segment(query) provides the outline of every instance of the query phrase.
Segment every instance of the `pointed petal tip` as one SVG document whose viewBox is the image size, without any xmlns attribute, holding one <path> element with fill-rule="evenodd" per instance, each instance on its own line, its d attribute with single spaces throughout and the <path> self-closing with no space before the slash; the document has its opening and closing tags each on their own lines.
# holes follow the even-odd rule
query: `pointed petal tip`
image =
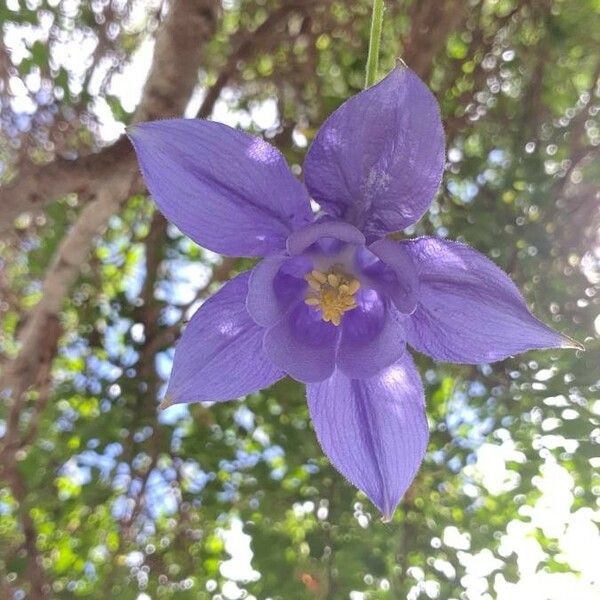
<svg viewBox="0 0 600 600">
<path fill-rule="evenodd" d="M 404 496 L 404 494 L 398 498 L 384 498 L 383 501 L 376 502 L 374 499 L 370 499 L 381 514 L 380 521 L 385 524 L 392 522 L 397 509 Z"/>
<path fill-rule="evenodd" d="M 397 56 L 396 59 L 396 63 L 395 68 L 401 70 L 410 68 L 408 66 L 401 56 Z"/>
<path fill-rule="evenodd" d="M 338 370 L 325 382 L 307 385 L 309 410 L 318 441 L 332 465 L 352 485 L 356 487 L 369 499 L 382 515 L 383 522 L 391 520 L 399 503 L 414 479 L 425 455 L 429 434 L 424 408 L 424 395 L 419 374 L 409 355 L 405 353 L 399 361 L 376 376 L 361 380 L 350 379 Z"/>
<path fill-rule="evenodd" d="M 419 290 L 419 308 L 412 314 L 407 333 L 408 344 L 418 351 L 441 361 L 467 364 L 490 363 L 533 350 L 569 349 L 584 350 L 582 344 L 559 332 L 533 315 L 521 293 L 510 278 L 484 255 L 462 243 L 430 237 L 422 237 L 400 243 L 410 255 L 419 273 L 427 273 L 426 278 L 421 278 Z M 454 317 L 448 322 L 446 314 Z"/>
<path fill-rule="evenodd" d="M 141 123 L 135 123 L 137 124 L 128 125 L 125 129 L 125 134 L 129 140 L 133 147 L 136 153 L 139 157 L 140 148 L 139 145 L 142 138 L 144 131 Z"/>
<path fill-rule="evenodd" d="M 149 121 L 150 122 L 143 122 L 133 123 L 125 127 L 125 132 L 127 136 L 130 140 L 135 141 L 139 140 L 142 134 L 147 130 L 149 125 L 152 125 L 153 122 Z"/>
<path fill-rule="evenodd" d="M 134 125 L 129 125 L 125 127 L 125 134 L 132 144 L 133 144 L 136 130 Z"/>
<path fill-rule="evenodd" d="M 172 396 L 168 393 L 163 400 L 161 402 L 158 407 L 159 410 L 162 411 L 172 406 L 176 403 Z"/>
<path fill-rule="evenodd" d="M 139 131 L 139 128 L 140 124 L 138 123 L 134 123 L 127 125 L 125 128 L 125 132 L 127 136 L 131 138 L 132 137 Z"/>
<path fill-rule="evenodd" d="M 564 334 L 561 334 L 561 341 L 560 348 L 565 349 L 572 349 L 580 351 L 585 351 L 586 349 L 584 345 L 576 340 Z"/>
</svg>

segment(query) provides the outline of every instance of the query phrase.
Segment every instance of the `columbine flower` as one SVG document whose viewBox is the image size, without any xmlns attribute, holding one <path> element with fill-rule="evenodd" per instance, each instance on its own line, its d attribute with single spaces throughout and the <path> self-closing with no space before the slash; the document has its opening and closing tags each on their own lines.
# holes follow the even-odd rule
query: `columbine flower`
<svg viewBox="0 0 600 600">
<path fill-rule="evenodd" d="M 135 125 L 130 132 L 149 191 L 165 216 L 198 244 L 221 254 L 264 258 L 255 268 L 234 278 L 196 311 L 177 346 L 167 396 L 170 403 L 229 400 L 260 390 L 287 375 L 306 383 L 309 409 L 320 444 L 334 466 L 373 501 L 386 517 L 390 516 L 415 475 L 424 456 L 428 438 L 423 387 L 405 343 L 437 360 L 465 363 L 492 362 L 529 349 L 569 346 L 569 341 L 534 318 L 511 279 L 485 257 L 464 244 L 428 237 L 395 242 L 384 236 L 415 223 L 426 210 L 439 186 L 444 165 L 444 137 L 437 101 L 417 76 L 407 68 L 398 67 L 377 85 L 351 98 L 327 119 L 308 152 L 304 168 L 305 187 L 291 174 L 281 154 L 266 142 L 215 122 L 176 119 Z M 309 198 L 321 205 L 322 215 L 313 215 Z"/>
</svg>

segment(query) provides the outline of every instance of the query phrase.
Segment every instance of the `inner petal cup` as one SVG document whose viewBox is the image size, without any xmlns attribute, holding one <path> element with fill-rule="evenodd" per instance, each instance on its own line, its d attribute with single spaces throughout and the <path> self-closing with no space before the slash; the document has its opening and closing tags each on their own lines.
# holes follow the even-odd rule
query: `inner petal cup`
<svg viewBox="0 0 600 600">
<path fill-rule="evenodd" d="M 268 328 L 264 340 L 264 351 L 274 363 L 293 377 L 305 382 L 321 381 L 330 375 L 336 365 L 351 377 L 359 378 L 370 377 L 396 361 L 404 352 L 404 317 L 391 299 L 405 290 L 398 272 L 384 263 L 364 246 L 364 237 L 353 227 L 343 223 L 325 221 L 294 233 L 288 240 L 288 251 L 300 253 L 289 257 L 269 257 L 257 266 L 251 280 L 248 307 L 250 314 Z"/>
<path fill-rule="evenodd" d="M 381 296 L 376 290 L 370 289 L 361 289 L 357 295 L 357 308 L 349 314 L 344 322 L 344 337 L 349 344 L 365 344 L 370 342 L 380 334 L 385 321 L 385 304 Z"/>
<path fill-rule="evenodd" d="M 266 331 L 263 347 L 266 354 L 276 365 L 294 378 L 304 382 L 319 382 L 330 376 L 334 369 L 336 350 L 339 337 L 339 328 L 322 320 L 319 314 L 313 309 L 303 303 L 299 303 L 279 322 Z"/>
<path fill-rule="evenodd" d="M 401 357 L 405 350 L 405 332 L 404 321 L 406 317 L 400 314 L 388 298 L 374 289 L 361 289 L 357 296 L 357 308 L 347 314 L 342 325 L 342 334 L 336 357 L 336 363 L 345 374 L 353 378 L 366 378 L 371 377 L 395 362 Z"/>
<path fill-rule="evenodd" d="M 304 275 L 312 270 L 312 260 L 302 256 L 289 258 L 284 256 L 275 256 L 264 259 L 253 269 L 249 283 L 246 304 L 248 311 L 257 324 L 266 328 L 280 320 L 292 307 L 303 299 L 307 286 Z"/>
<path fill-rule="evenodd" d="M 354 258 L 358 249 L 364 244 L 364 236 L 351 225 L 329 221 L 324 221 L 305 228 L 289 238 L 287 245 L 292 256 L 274 256 L 266 258 L 256 266 L 251 275 L 247 300 L 248 312 L 260 326 L 269 327 L 279 321 L 299 303 L 308 301 L 315 316 L 330 321 L 328 314 L 332 314 L 336 325 L 340 324 L 340 315 L 354 307 L 353 297 L 360 285 L 354 272 Z M 309 275 L 315 272 L 323 281 L 325 289 L 319 290 L 320 284 Z M 334 275 L 334 286 L 330 286 L 326 276 Z"/>
<path fill-rule="evenodd" d="M 297 255 L 302 253 L 309 249 L 315 243 L 324 238 L 328 238 L 361 246 L 365 244 L 365 237 L 360 231 L 350 224 L 340 221 L 328 220 L 324 220 L 292 233 L 287 240 L 287 246 L 288 252 L 292 255 Z"/>
<path fill-rule="evenodd" d="M 355 258 L 355 267 L 361 278 L 367 285 L 372 287 L 390 299 L 402 314 L 411 314 L 416 310 L 419 296 L 419 283 L 417 273 L 410 259 L 401 249 L 397 249 L 398 243 L 385 240 L 380 240 L 367 248 L 360 248 L 357 252 Z"/>
</svg>

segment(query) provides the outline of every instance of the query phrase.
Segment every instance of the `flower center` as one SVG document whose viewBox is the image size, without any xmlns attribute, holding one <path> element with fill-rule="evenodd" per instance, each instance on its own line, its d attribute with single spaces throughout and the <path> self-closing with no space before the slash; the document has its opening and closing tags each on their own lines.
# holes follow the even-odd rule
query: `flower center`
<svg viewBox="0 0 600 600">
<path fill-rule="evenodd" d="M 335 265 L 327 272 L 314 270 L 304 276 L 309 285 L 310 289 L 304 300 L 306 304 L 320 310 L 323 320 L 336 326 L 340 325 L 343 314 L 347 311 L 354 309 L 357 305 L 355 296 L 360 287 L 360 281 L 344 273 L 340 265 Z"/>
</svg>

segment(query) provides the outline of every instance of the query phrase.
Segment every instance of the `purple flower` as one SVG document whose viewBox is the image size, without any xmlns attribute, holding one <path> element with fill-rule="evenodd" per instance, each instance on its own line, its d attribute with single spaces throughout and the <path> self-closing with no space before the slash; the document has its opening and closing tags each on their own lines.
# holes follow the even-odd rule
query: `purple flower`
<svg viewBox="0 0 600 600">
<path fill-rule="evenodd" d="M 427 209 L 439 185 L 445 161 L 444 136 L 438 105 L 433 95 L 411 70 L 399 66 L 377 85 L 351 98 L 326 120 L 308 152 L 304 168 L 305 187 L 291 174 L 282 155 L 266 142 L 215 122 L 176 119 L 135 125 L 130 132 L 149 191 L 165 216 L 198 244 L 221 254 L 263 258 L 253 270 L 238 275 L 203 305 L 191 319 L 177 347 L 167 395 L 171 403 L 231 400 L 270 385 L 287 374 L 306 384 L 309 409 L 320 444 L 334 466 L 369 497 L 388 519 L 416 474 L 427 448 L 428 432 L 422 383 L 405 343 L 439 361 L 474 363 L 495 361 L 528 349 L 570 346 L 569 340 L 538 321 L 529 311 L 516 286 L 493 262 L 464 244 L 428 237 L 396 242 L 384 236 L 415 223 Z M 322 207 L 322 215 L 312 214 L 310 197 Z"/>
</svg>

